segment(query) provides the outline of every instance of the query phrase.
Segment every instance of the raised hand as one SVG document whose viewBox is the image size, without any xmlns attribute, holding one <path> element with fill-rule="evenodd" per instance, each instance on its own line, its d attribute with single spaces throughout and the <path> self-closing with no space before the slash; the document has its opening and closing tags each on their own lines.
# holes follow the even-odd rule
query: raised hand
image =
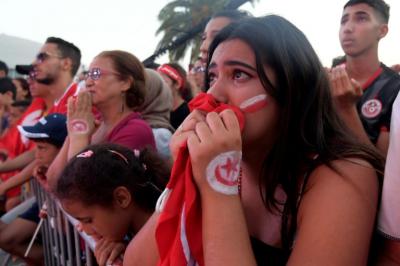
<svg viewBox="0 0 400 266">
<path fill-rule="evenodd" d="M 76 98 L 70 97 L 68 101 L 68 108 L 67 112 L 68 122 L 67 121 L 68 134 L 70 137 L 79 136 L 85 136 L 89 137 L 93 134 L 95 127 L 95 120 L 92 111 L 92 107 L 91 94 L 86 91 L 81 91 Z"/>
<path fill-rule="evenodd" d="M 392 65 L 391 68 L 392 69 L 396 72 L 400 73 L 400 64 L 394 64 L 396 65 Z"/>
<path fill-rule="evenodd" d="M 219 114 L 212 112 L 207 114 L 205 121 L 200 121 L 195 125 L 195 130 L 190 131 L 187 142 L 192 164 L 192 169 L 195 181 L 200 191 L 212 189 L 214 191 L 229 195 L 238 194 L 238 179 L 240 171 L 241 153 L 242 142 L 239 124 L 237 118 L 232 110 L 225 110 Z"/>
<path fill-rule="evenodd" d="M 171 138 L 170 143 L 170 149 L 174 162 L 176 158 L 180 147 L 185 143 L 187 142 L 187 139 L 190 134 L 194 131 L 197 123 L 201 121 L 205 121 L 206 117 L 204 113 L 198 110 L 194 110 L 194 111 L 190 113 L 178 128 L 175 132 Z"/>
<path fill-rule="evenodd" d="M 48 167 L 49 166 L 39 164 L 37 165 L 36 165 L 33 171 L 33 175 L 36 179 L 42 186 L 44 189 L 49 190 L 49 188 L 47 180 L 46 174 Z"/>
<path fill-rule="evenodd" d="M 341 65 L 331 69 L 329 76 L 330 76 L 332 94 L 334 99 L 335 103 L 341 110 L 355 107 L 358 100 L 359 100 L 363 93 L 362 89 L 359 83 L 355 79 L 350 79 L 345 69 Z"/>
</svg>

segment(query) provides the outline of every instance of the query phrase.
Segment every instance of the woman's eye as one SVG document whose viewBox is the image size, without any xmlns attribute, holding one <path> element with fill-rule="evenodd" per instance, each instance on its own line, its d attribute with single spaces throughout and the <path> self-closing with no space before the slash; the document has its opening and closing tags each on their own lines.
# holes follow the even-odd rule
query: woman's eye
<svg viewBox="0 0 400 266">
<path fill-rule="evenodd" d="M 250 76 L 246 73 L 242 71 L 238 70 L 234 71 L 233 75 L 234 79 L 239 80 L 248 79 Z"/>
</svg>

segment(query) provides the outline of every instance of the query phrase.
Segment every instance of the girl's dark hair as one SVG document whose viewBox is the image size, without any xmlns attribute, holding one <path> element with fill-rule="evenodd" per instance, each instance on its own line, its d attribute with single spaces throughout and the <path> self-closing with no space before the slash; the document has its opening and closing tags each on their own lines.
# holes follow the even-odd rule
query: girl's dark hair
<svg viewBox="0 0 400 266">
<path fill-rule="evenodd" d="M 275 15 L 270 15 L 263 17 L 247 19 L 230 25 L 225 28 L 216 36 L 209 49 L 208 66 L 215 50 L 220 43 L 234 39 L 239 39 L 247 44 L 254 52 L 257 72 L 264 87 L 268 94 L 275 98 L 281 110 L 278 124 L 276 130 L 279 134 L 268 156 L 264 159 L 263 166 L 259 179 L 261 195 L 267 208 L 272 211 L 282 210 L 282 229 L 281 234 L 283 247 L 289 252 L 297 225 L 296 222 L 300 189 L 306 180 L 306 176 L 317 166 L 324 164 L 337 171 L 332 164 L 332 160 L 355 158 L 366 160 L 381 174 L 383 167 L 383 159 L 373 148 L 358 142 L 348 130 L 339 117 L 333 105 L 328 77 L 317 55 L 303 33 L 286 19 Z M 274 196 L 278 186 L 282 187 L 287 196 L 286 203 L 279 202 Z M 266 75 L 264 69 L 265 64 L 275 71 L 276 79 L 275 87 Z M 206 86 L 209 87 L 208 79 Z"/>
<path fill-rule="evenodd" d="M 61 174 L 57 182 L 55 190 L 55 194 L 60 200 L 69 199 L 78 200 L 86 205 L 98 205 L 106 207 L 111 207 L 113 203 L 113 193 L 116 188 L 122 186 L 126 187 L 130 192 L 135 204 L 144 210 L 150 212 L 154 211 L 155 205 L 158 198 L 165 187 L 170 173 L 170 170 L 163 160 L 150 150 L 142 150 L 137 157 L 132 150 L 116 144 L 102 144 L 100 145 L 91 145 L 83 150 L 69 162 Z"/>
<path fill-rule="evenodd" d="M 193 97 L 191 91 L 190 83 L 188 81 L 186 77 L 187 77 L 187 74 L 183 67 L 179 64 L 175 62 L 170 63 L 164 64 L 173 68 L 177 71 L 178 71 L 181 77 L 183 78 L 184 82 L 183 89 L 182 87 L 179 91 L 180 96 L 186 101 L 189 102 Z M 176 81 L 172 79 L 173 83 L 177 83 Z"/>
<path fill-rule="evenodd" d="M 132 54 L 128 52 L 117 50 L 111 51 L 105 51 L 100 53 L 97 57 L 103 57 L 111 59 L 116 72 L 117 72 L 122 80 L 127 80 L 132 77 L 133 81 L 131 86 L 126 92 L 126 103 L 129 108 L 135 109 L 139 107 L 143 103 L 145 95 L 145 78 L 144 67 L 137 57 Z"/>
</svg>

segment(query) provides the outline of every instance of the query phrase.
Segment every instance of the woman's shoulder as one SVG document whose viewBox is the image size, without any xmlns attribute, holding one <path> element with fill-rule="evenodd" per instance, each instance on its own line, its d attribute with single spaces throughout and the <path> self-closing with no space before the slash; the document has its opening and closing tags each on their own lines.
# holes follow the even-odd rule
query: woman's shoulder
<svg viewBox="0 0 400 266">
<path fill-rule="evenodd" d="M 294 264 L 299 261 L 304 262 L 304 258 L 311 258 L 319 264 L 323 261 L 332 261 L 331 265 L 360 265 L 360 261 L 367 262 L 369 245 L 375 222 L 376 213 L 378 204 L 379 184 L 376 171 L 368 162 L 355 158 L 347 158 L 333 161 L 329 164 L 322 164 L 318 166 L 311 172 L 303 194 L 301 195 L 297 218 L 296 239 L 290 260 Z"/>
<path fill-rule="evenodd" d="M 379 193 L 379 182 L 377 172 L 370 163 L 362 159 L 349 157 L 344 159 L 334 160 L 328 163 L 322 164 L 316 167 L 310 173 L 304 188 L 304 193 L 301 195 L 302 203 L 299 210 L 299 214 L 303 212 L 310 206 L 328 204 L 355 204 L 363 202 L 371 206 L 376 205 Z"/>
<path fill-rule="evenodd" d="M 124 119 L 116 126 L 114 128 L 107 137 L 107 141 L 122 144 L 130 148 L 139 149 L 145 146 L 149 145 L 154 148 L 156 147 L 153 133 L 151 128 L 147 122 L 140 118 L 140 115 L 136 113 L 132 113 Z"/>
<path fill-rule="evenodd" d="M 134 112 L 130 114 L 124 119 L 119 123 L 119 125 L 124 127 L 125 128 L 141 128 L 151 131 L 151 128 L 149 124 L 143 119 L 139 113 Z"/>
<path fill-rule="evenodd" d="M 353 185 L 354 188 L 359 187 L 368 187 L 372 184 L 378 184 L 378 178 L 377 171 L 370 163 L 365 160 L 359 158 L 351 157 L 345 158 L 331 161 L 327 163 L 321 164 L 313 169 L 309 175 L 309 179 L 306 185 L 306 190 L 318 185 L 322 185 L 326 183 L 331 185 L 336 184 Z"/>
</svg>

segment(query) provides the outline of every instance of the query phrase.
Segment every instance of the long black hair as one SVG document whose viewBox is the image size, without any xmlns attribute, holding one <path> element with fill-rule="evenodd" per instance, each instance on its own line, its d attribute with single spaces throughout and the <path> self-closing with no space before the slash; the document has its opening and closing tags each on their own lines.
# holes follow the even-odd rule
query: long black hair
<svg viewBox="0 0 400 266">
<path fill-rule="evenodd" d="M 277 129 L 279 133 L 271 151 L 263 162 L 263 167 L 259 178 L 261 195 L 265 205 L 269 210 L 280 211 L 282 215 L 282 229 L 281 234 L 283 247 L 289 252 L 297 226 L 296 222 L 300 189 L 305 183 L 304 177 L 318 165 L 325 164 L 337 171 L 332 164 L 332 160 L 351 158 L 359 158 L 367 161 L 380 173 L 383 169 L 383 159 L 372 147 L 359 143 L 346 127 L 339 117 L 333 105 L 328 77 L 317 55 L 303 33 L 286 19 L 275 15 L 270 15 L 263 17 L 246 19 L 230 25 L 225 28 L 216 36 L 209 49 L 208 66 L 214 52 L 218 45 L 227 40 L 239 39 L 251 47 L 255 55 L 257 72 L 265 89 L 277 102 L 281 111 Z M 278 186 L 282 187 L 287 196 L 285 203 L 277 201 L 274 195 Z M 274 70 L 276 77 L 276 85 L 272 84 L 265 73 L 264 68 L 266 64 Z M 205 86 L 209 87 L 208 79 Z"/>
</svg>

